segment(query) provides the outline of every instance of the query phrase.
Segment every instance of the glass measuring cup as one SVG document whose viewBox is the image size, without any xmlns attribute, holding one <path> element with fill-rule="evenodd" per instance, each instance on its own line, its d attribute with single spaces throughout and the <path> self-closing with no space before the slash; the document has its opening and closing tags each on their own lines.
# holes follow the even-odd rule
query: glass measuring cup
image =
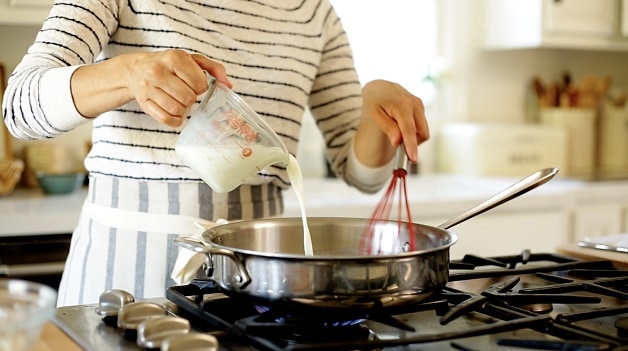
<svg viewBox="0 0 628 351">
<path fill-rule="evenodd" d="M 209 87 L 200 104 L 193 112 L 176 141 L 175 151 L 182 161 L 199 174 L 202 180 L 217 192 L 227 192 L 233 190 L 262 169 L 272 164 L 280 163 L 287 166 L 290 155 L 285 145 L 279 137 L 262 118 L 236 94 L 207 73 Z"/>
</svg>

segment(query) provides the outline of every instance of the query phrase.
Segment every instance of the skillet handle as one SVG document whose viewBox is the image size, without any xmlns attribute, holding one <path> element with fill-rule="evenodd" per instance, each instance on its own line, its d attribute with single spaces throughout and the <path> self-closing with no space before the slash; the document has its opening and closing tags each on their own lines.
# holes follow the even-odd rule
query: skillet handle
<svg viewBox="0 0 628 351">
<path fill-rule="evenodd" d="M 213 266 L 208 267 L 208 276 L 211 276 L 214 268 L 211 258 L 212 254 L 226 256 L 232 260 L 235 264 L 237 266 L 238 274 L 234 277 L 240 289 L 241 288 L 245 288 L 251 281 L 250 276 L 241 260 L 236 256 L 234 252 L 226 249 L 212 247 L 206 243 L 197 239 L 190 237 L 176 237 L 173 242 L 179 246 L 195 252 L 207 255 L 209 257 L 208 264 Z"/>
<path fill-rule="evenodd" d="M 483 202 L 467 210 L 461 214 L 450 219 L 438 226 L 443 229 L 448 229 L 471 218 L 483 213 L 500 205 L 517 197 L 526 193 L 531 190 L 544 184 L 553 178 L 558 173 L 559 169 L 557 168 L 547 168 L 545 169 L 539 170 L 518 181 L 509 187 L 496 194 Z"/>
</svg>

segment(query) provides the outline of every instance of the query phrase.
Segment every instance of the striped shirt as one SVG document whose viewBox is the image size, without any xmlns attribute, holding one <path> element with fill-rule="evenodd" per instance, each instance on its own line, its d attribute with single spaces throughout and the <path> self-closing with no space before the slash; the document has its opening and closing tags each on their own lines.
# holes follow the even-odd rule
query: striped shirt
<svg viewBox="0 0 628 351">
<path fill-rule="evenodd" d="M 327 0 L 200 1 L 152 0 L 125 0 L 77 1 L 57 0 L 35 41 L 22 61 L 11 75 L 3 103 L 5 121 L 12 134 L 21 139 L 50 139 L 87 122 L 74 108 L 69 91 L 69 81 L 72 70 L 79 65 L 101 61 L 128 52 L 162 50 L 176 48 L 205 55 L 225 65 L 235 90 L 281 137 L 291 154 L 295 154 L 304 110 L 309 106 L 327 145 L 327 155 L 334 170 L 343 177 L 351 142 L 359 121 L 361 101 L 361 87 L 354 68 L 351 50 L 340 20 Z M 197 174 L 181 162 L 174 152 L 174 144 L 180 130 L 163 125 L 143 113 L 135 101 L 95 118 L 92 136 L 93 146 L 84 164 L 92 176 L 111 176 L 144 181 L 201 182 Z M 271 183 L 285 189 L 289 184 L 285 167 L 273 164 L 251 180 L 250 184 Z M 348 182 L 361 187 L 350 177 L 346 177 Z"/>
</svg>

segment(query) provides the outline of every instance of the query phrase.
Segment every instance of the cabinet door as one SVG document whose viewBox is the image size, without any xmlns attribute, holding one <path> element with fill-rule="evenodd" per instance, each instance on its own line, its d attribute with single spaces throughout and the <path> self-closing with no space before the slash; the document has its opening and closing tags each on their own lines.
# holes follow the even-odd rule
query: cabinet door
<svg viewBox="0 0 628 351">
<path fill-rule="evenodd" d="M 486 214 L 473 218 L 449 229 L 458 236 L 458 241 L 451 247 L 450 252 L 452 259 L 462 258 L 466 254 L 472 254 L 484 256 L 496 256 L 514 254 L 518 254 L 527 248 L 534 253 L 555 252 L 555 248 L 568 242 L 567 222 L 563 212 L 558 209 L 541 212 L 513 212 L 493 214 Z"/>
<path fill-rule="evenodd" d="M 620 13 L 620 32 L 621 36 L 625 38 L 628 37 L 628 0 L 622 0 L 621 3 L 620 8 L 621 6 Z"/>
<path fill-rule="evenodd" d="M 554 48 L 623 51 L 628 50 L 628 0 L 485 0 L 485 32 L 484 45 L 486 49 L 497 50 L 523 48 Z"/>
<path fill-rule="evenodd" d="M 586 0 L 559 0 L 561 1 L 546 0 L 544 6 L 544 24 L 545 30 L 551 33 L 566 33 L 593 36 L 611 36 L 615 33 L 616 23 L 616 18 L 614 14 L 616 9 L 616 0 L 598 0 L 594 1 Z"/>
<path fill-rule="evenodd" d="M 624 210 L 620 204 L 613 204 L 603 205 L 580 206 L 574 210 L 574 241 L 578 241 L 588 237 L 618 234 L 622 232 L 622 218 Z"/>
</svg>

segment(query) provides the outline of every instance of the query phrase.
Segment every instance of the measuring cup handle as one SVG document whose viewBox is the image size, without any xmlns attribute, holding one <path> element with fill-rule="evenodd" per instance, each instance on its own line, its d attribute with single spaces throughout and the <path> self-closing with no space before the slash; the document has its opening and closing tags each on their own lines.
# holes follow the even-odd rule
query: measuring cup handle
<svg viewBox="0 0 628 351">
<path fill-rule="evenodd" d="M 208 88 L 203 97 L 201 101 L 199 106 L 205 106 L 208 101 L 212 95 L 213 95 L 218 83 L 217 79 L 211 75 L 206 71 L 204 71 L 208 84 Z"/>
</svg>

